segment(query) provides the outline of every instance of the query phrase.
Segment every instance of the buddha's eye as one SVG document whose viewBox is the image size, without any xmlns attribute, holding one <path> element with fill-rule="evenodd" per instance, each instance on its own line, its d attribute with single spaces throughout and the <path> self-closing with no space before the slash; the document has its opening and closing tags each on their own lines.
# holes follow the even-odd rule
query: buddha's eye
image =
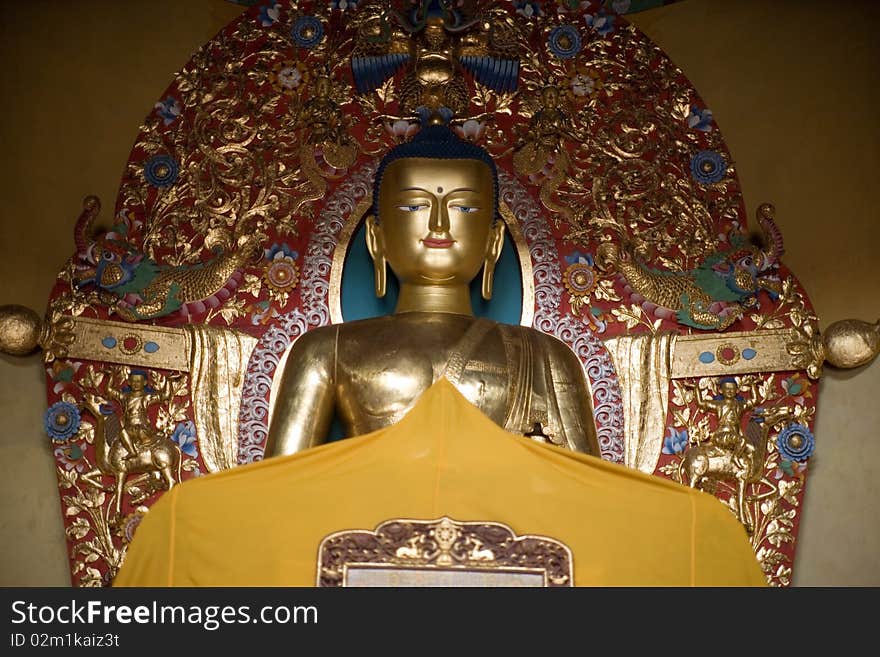
<svg viewBox="0 0 880 657">
<path fill-rule="evenodd" d="M 402 205 L 396 207 L 403 212 L 416 212 L 423 209 L 427 207 L 427 205 L 421 204 L 417 204 L 413 205 Z"/>
<path fill-rule="evenodd" d="M 463 213 L 473 213 L 479 211 L 479 208 L 474 206 L 454 205 L 453 204 L 452 208 L 457 210 Z"/>
</svg>

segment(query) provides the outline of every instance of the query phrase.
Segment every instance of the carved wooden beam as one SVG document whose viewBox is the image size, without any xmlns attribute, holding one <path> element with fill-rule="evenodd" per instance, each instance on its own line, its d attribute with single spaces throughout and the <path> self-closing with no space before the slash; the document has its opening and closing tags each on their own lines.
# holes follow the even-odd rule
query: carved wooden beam
<svg viewBox="0 0 880 657">
<path fill-rule="evenodd" d="M 859 367 L 872 361 L 880 352 L 880 324 L 851 319 L 835 322 L 820 336 L 809 328 L 678 336 L 675 343 L 671 377 L 680 378 L 794 370 L 806 370 L 811 378 L 820 378 L 823 362 L 842 369 Z M 22 356 L 41 348 L 47 362 L 60 358 L 71 358 L 188 372 L 190 347 L 187 333 L 181 329 L 60 315 L 41 320 L 36 312 L 23 306 L 0 306 L 0 353 Z"/>
</svg>

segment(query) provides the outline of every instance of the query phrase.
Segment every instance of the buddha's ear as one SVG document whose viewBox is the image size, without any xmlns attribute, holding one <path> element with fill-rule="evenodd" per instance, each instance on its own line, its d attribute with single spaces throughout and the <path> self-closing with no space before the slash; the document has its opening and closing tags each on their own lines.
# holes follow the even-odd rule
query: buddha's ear
<svg viewBox="0 0 880 657">
<path fill-rule="evenodd" d="M 495 265 L 500 257 L 504 243 L 504 235 L 505 227 L 503 221 L 497 220 L 492 227 L 488 238 L 485 258 L 484 263 L 481 290 L 483 299 L 489 301 L 492 297 Z"/>
<path fill-rule="evenodd" d="M 366 237 L 366 244 L 369 253 L 374 262 L 375 293 L 378 298 L 384 297 L 386 292 L 386 274 L 387 266 L 385 256 L 384 236 L 380 225 L 373 214 L 368 214 L 365 219 Z"/>
</svg>

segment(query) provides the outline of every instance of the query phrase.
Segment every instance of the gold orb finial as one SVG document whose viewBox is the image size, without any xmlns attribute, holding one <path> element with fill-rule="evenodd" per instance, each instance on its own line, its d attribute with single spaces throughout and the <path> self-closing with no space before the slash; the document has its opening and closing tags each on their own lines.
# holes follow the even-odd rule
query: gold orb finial
<svg viewBox="0 0 880 657">
<path fill-rule="evenodd" d="M 29 308 L 18 305 L 5 305 L 0 307 L 0 353 L 4 353 L 17 356 L 27 355 L 37 348 L 42 326 L 42 321 L 38 314 Z"/>
<path fill-rule="evenodd" d="M 873 324 L 859 320 L 849 319 L 835 322 L 828 327 L 822 336 L 825 348 L 826 360 L 833 366 L 847 369 L 862 366 L 872 361 L 880 352 L 880 321 Z"/>
</svg>

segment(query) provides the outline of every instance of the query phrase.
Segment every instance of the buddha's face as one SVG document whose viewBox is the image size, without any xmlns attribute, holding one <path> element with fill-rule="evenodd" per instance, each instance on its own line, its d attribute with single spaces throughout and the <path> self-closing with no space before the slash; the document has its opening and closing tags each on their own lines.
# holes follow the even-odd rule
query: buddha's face
<svg viewBox="0 0 880 657">
<path fill-rule="evenodd" d="M 503 224 L 493 226 L 494 210 L 494 181 L 490 168 L 478 160 L 456 159 L 404 158 L 393 162 L 387 166 L 382 177 L 379 193 L 379 220 L 373 226 L 387 262 L 402 284 L 452 285 L 467 284 L 478 274 L 487 257 L 497 259 L 503 234 Z"/>
</svg>

